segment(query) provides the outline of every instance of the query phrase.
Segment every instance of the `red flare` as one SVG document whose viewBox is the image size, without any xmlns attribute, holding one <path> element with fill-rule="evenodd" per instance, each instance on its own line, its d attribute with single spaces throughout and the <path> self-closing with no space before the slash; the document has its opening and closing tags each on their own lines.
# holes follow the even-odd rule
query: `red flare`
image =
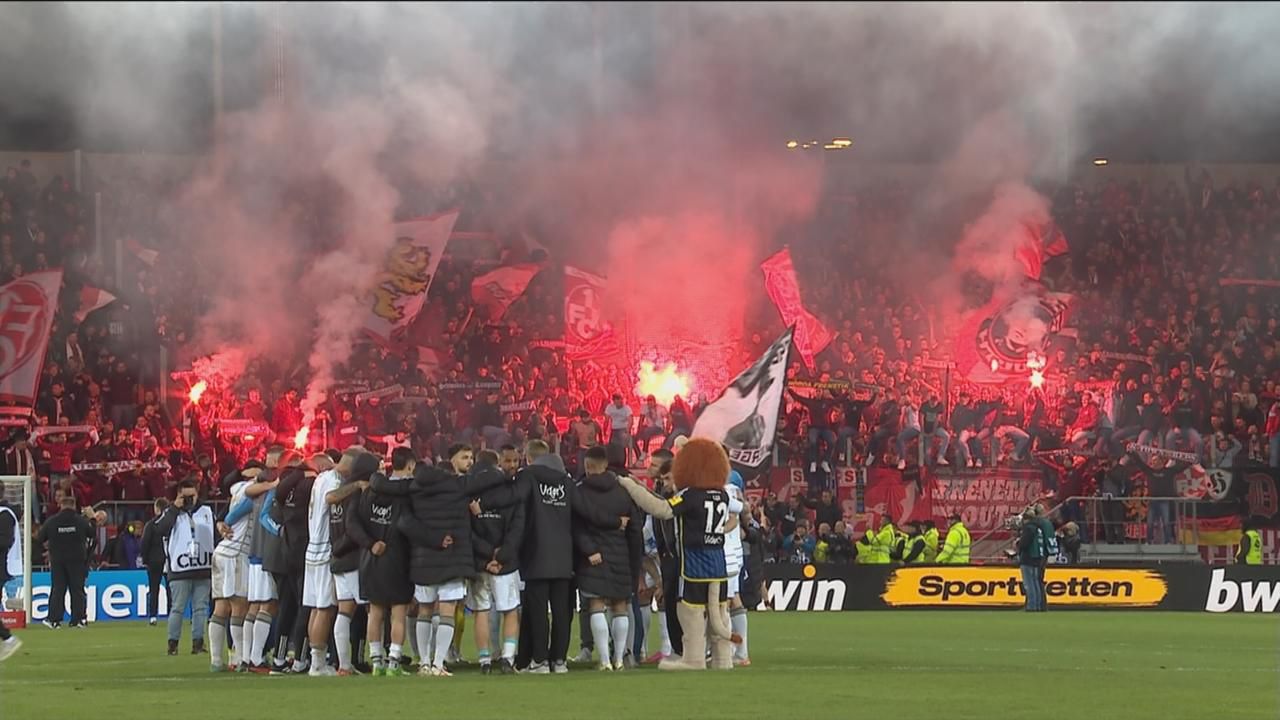
<svg viewBox="0 0 1280 720">
<path fill-rule="evenodd" d="M 635 390 L 638 396 L 643 399 L 651 395 L 655 396 L 657 402 L 665 406 L 671 404 L 673 398 L 678 395 L 684 398 L 690 398 L 692 389 L 689 378 L 686 374 L 679 372 L 675 364 L 669 363 L 658 371 L 653 362 L 646 360 L 641 362 L 638 374 L 638 380 Z"/>
<path fill-rule="evenodd" d="M 310 428 L 304 426 L 295 434 L 294 441 L 294 448 L 300 450 L 305 449 L 307 445 Z"/>
<path fill-rule="evenodd" d="M 189 398 L 191 404 L 198 404 L 202 396 L 207 388 L 207 384 L 205 380 L 200 380 L 190 387 Z"/>
</svg>

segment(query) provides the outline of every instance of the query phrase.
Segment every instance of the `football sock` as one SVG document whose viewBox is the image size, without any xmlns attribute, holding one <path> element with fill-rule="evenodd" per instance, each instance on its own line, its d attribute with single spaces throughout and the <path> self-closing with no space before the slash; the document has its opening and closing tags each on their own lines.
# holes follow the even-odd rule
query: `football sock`
<svg viewBox="0 0 1280 720">
<path fill-rule="evenodd" d="M 311 661 L 310 666 L 312 670 L 320 669 L 327 664 L 327 647 L 323 645 L 319 647 L 311 647 L 310 651 Z"/>
<path fill-rule="evenodd" d="M 735 656 L 744 659 L 749 657 L 747 636 L 748 630 L 748 614 L 745 608 L 731 610 L 731 628 L 732 632 L 740 637 L 741 641 L 735 649 Z"/>
<path fill-rule="evenodd" d="M 334 637 L 338 658 L 339 670 L 351 670 L 351 660 L 352 649 L 351 642 L 351 615 L 343 613 L 339 613 L 336 619 L 334 629 Z"/>
<path fill-rule="evenodd" d="M 623 660 L 627 646 L 629 633 L 630 619 L 626 613 L 621 613 L 613 616 L 612 621 L 613 657 L 615 663 L 619 663 Z"/>
<path fill-rule="evenodd" d="M 246 659 L 248 655 L 247 649 L 244 643 L 244 618 L 238 618 L 233 616 L 230 621 L 230 634 L 232 646 L 229 655 L 230 658 L 229 663 L 233 665 L 238 664 Z"/>
<path fill-rule="evenodd" d="M 211 664 L 215 666 L 223 666 L 226 662 L 226 656 L 227 632 L 226 619 L 215 616 L 212 616 L 209 621 L 207 632 L 211 660 Z"/>
<path fill-rule="evenodd" d="M 673 650 L 669 632 L 667 615 L 665 611 L 659 613 L 658 618 L 661 641 L 661 651 L 663 655 L 673 655 Z"/>
<path fill-rule="evenodd" d="M 644 647 L 641 648 L 642 655 L 647 653 L 651 637 L 651 629 L 652 611 L 650 605 L 642 605 L 640 612 L 640 616 L 639 625 L 643 632 Z M 644 657 L 636 658 L 637 662 L 642 661 Z M 628 646 L 634 647 L 634 642 Z"/>
<path fill-rule="evenodd" d="M 369 644 L 371 665 L 376 669 L 383 666 L 384 662 L 383 649 L 383 643 L 379 641 L 370 641 Z"/>
<path fill-rule="evenodd" d="M 443 668 L 455 634 L 454 616 L 441 618 L 436 632 L 434 641 L 435 658 L 433 662 L 433 667 Z"/>
<path fill-rule="evenodd" d="M 418 650 L 418 659 L 420 664 L 430 666 L 432 661 L 433 637 L 433 623 L 425 620 L 420 620 L 416 625 L 416 634 Z"/>
<path fill-rule="evenodd" d="M 599 663 L 604 664 L 610 663 L 610 632 L 609 623 L 603 610 L 590 612 L 589 623 Z"/>
<path fill-rule="evenodd" d="M 400 644 L 392 643 L 389 647 L 389 664 L 399 664 L 402 657 L 402 645 Z"/>
<path fill-rule="evenodd" d="M 257 615 L 256 623 L 254 625 L 250 654 L 250 663 L 257 665 L 264 664 L 266 647 L 271 631 L 273 618 L 270 613 L 260 611 Z"/>
<path fill-rule="evenodd" d="M 518 643 L 518 638 L 505 638 L 502 643 L 502 653 L 501 658 L 509 660 L 514 660 L 517 651 Z"/>
</svg>

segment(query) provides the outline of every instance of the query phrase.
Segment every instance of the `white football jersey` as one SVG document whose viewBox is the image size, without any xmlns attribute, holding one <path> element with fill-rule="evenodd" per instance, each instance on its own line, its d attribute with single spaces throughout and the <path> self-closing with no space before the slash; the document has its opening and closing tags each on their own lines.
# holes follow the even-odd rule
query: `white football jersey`
<svg viewBox="0 0 1280 720">
<path fill-rule="evenodd" d="M 308 512 L 309 540 L 304 561 L 309 565 L 327 565 L 331 558 L 330 529 L 330 508 L 325 497 L 330 492 L 337 490 L 342 481 L 335 470 L 331 469 L 318 475 L 314 482 Z"/>
</svg>

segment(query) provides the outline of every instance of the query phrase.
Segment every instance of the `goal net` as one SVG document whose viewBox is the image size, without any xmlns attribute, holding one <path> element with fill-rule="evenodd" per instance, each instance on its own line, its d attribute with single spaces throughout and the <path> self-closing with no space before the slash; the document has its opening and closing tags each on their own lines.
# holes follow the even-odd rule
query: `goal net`
<svg viewBox="0 0 1280 720">
<path fill-rule="evenodd" d="M 8 565 L 13 558 L 22 570 L 4 585 L 2 610 L 24 612 L 28 624 L 32 621 L 32 530 L 35 506 L 35 495 L 34 478 L 29 476 L 0 476 L 0 487 L 3 491 L 2 499 L 8 510 L 13 512 L 18 522 L 14 545 L 9 554 L 0 555 L 0 563 Z M 6 509 L 0 509 L 0 513 L 6 513 Z"/>
</svg>

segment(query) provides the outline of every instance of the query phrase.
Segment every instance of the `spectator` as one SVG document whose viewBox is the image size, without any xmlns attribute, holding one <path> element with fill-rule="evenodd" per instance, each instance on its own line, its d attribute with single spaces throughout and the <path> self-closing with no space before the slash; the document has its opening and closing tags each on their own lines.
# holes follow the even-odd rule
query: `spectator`
<svg viewBox="0 0 1280 720">
<path fill-rule="evenodd" d="M 810 532 L 807 520 L 800 520 L 796 525 L 793 532 L 785 536 L 782 545 L 782 552 L 789 562 L 800 564 L 808 564 L 814 561 L 814 555 L 817 543 L 816 539 Z"/>
<path fill-rule="evenodd" d="M 636 433 L 634 450 L 636 457 L 642 460 L 646 457 L 646 451 L 650 440 L 660 437 L 664 438 L 668 436 L 667 425 L 667 410 L 657 403 L 655 395 L 648 395 L 641 409 L 639 428 Z"/>
</svg>

